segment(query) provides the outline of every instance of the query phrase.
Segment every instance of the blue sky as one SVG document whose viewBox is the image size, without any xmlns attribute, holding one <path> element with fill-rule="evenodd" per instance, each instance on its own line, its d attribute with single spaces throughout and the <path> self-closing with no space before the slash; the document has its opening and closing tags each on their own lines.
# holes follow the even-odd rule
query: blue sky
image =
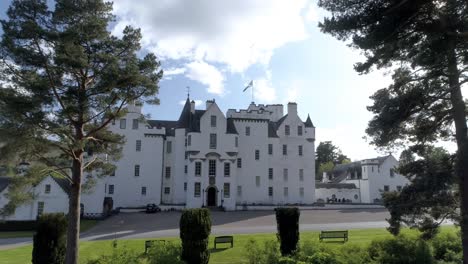
<svg viewBox="0 0 468 264">
<path fill-rule="evenodd" d="M 160 106 L 145 106 L 144 111 L 157 119 L 177 119 L 182 107 L 180 103 L 186 99 L 186 87 L 190 86 L 190 97 L 200 103 L 198 107 L 203 109 L 205 100 L 215 99 L 222 110 L 246 108 L 251 101 L 251 93 L 241 91 L 250 80 L 254 80 L 255 102 L 263 104 L 297 102 L 300 116 L 304 121 L 309 113 L 316 128 L 317 146 L 320 141 L 331 140 L 342 149 L 344 153 L 354 160 L 372 157 L 379 154 L 362 138 L 368 122 L 372 116 L 365 108 L 372 103 L 368 96 L 389 83 L 389 78 L 382 71 L 360 76 L 354 71 L 353 64 L 363 59 L 356 50 L 349 48 L 346 44 L 320 32 L 317 25 L 324 13 L 316 6 L 316 1 L 250 0 L 217 1 L 213 0 L 188 1 L 176 0 L 168 1 L 158 0 L 114 0 L 114 11 L 118 19 L 111 29 L 114 35 L 120 34 L 126 24 L 141 28 L 143 33 L 143 53 L 152 51 L 161 59 L 166 75 L 160 84 Z M 0 1 L 1 18 L 5 18 L 5 11 L 10 1 Z"/>
</svg>

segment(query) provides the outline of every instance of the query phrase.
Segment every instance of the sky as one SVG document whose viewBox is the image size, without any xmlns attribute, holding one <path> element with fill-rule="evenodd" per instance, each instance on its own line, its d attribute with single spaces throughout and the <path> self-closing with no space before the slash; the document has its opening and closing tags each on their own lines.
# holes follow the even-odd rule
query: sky
<svg viewBox="0 0 468 264">
<path fill-rule="evenodd" d="M 390 84 L 390 76 L 384 71 L 375 71 L 366 75 L 358 75 L 353 68 L 354 63 L 365 60 L 359 51 L 351 49 L 346 44 L 320 32 L 317 24 L 327 14 L 317 7 L 316 0 L 307 1 L 303 0 L 230 0 L 226 1 L 206 0 L 193 1 L 185 0 L 114 0 L 115 23 L 110 27 L 111 33 L 119 37 L 127 24 L 141 29 L 143 34 L 141 55 L 152 51 L 161 60 L 164 77 L 160 84 L 160 106 L 144 106 L 143 111 L 154 119 L 176 120 L 180 114 L 183 104 L 187 97 L 187 87 L 190 87 L 190 99 L 195 100 L 199 109 L 205 109 L 205 100 L 214 99 L 224 113 L 228 109 L 246 109 L 252 100 L 250 91 L 243 92 L 244 87 L 253 79 L 254 102 L 258 104 L 283 104 L 285 114 L 287 102 L 297 102 L 299 115 L 305 121 L 309 113 L 316 128 L 316 147 L 320 142 L 330 140 L 353 160 L 368 158 L 386 154 L 377 152 L 364 138 L 366 126 L 373 115 L 365 108 L 373 103 L 369 98 L 374 92 Z M 0 17 L 5 19 L 5 11 L 11 0 L 0 1 Z"/>
</svg>

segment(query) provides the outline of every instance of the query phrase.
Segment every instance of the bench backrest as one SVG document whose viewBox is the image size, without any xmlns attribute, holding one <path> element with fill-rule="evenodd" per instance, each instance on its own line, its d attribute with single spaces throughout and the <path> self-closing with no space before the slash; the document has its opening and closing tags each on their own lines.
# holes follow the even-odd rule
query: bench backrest
<svg viewBox="0 0 468 264">
<path fill-rule="evenodd" d="M 346 237 L 348 235 L 348 231 L 321 231 L 321 236 L 324 237 Z"/>
<path fill-rule="evenodd" d="M 231 242 L 233 241 L 233 237 L 231 236 L 221 236 L 219 237 L 215 237 L 215 242 Z"/>
</svg>

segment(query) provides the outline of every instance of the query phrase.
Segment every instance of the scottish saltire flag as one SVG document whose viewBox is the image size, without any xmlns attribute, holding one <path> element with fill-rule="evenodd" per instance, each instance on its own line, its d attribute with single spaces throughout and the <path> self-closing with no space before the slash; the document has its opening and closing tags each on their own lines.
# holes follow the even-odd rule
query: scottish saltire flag
<svg viewBox="0 0 468 264">
<path fill-rule="evenodd" d="M 243 92 L 244 92 L 248 89 L 252 87 L 253 87 L 253 80 L 251 80 L 248 85 L 244 88 Z"/>
</svg>

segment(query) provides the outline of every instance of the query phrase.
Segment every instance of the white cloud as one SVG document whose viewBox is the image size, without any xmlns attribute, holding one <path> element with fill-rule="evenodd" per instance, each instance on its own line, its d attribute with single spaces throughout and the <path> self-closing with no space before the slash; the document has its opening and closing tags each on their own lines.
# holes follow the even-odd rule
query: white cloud
<svg viewBox="0 0 468 264">
<path fill-rule="evenodd" d="M 273 86 L 271 80 L 271 75 L 268 71 L 266 75 L 264 78 L 261 78 L 254 80 L 254 99 L 262 103 L 270 103 L 274 102 L 277 98 L 276 93 L 276 91 Z"/>
<path fill-rule="evenodd" d="M 165 70 L 164 71 L 164 76 L 169 76 L 182 74 L 186 72 L 186 69 L 184 68 L 169 68 Z"/>
<path fill-rule="evenodd" d="M 223 95 L 225 91 L 224 88 L 224 77 L 222 73 L 214 66 L 202 61 L 198 61 L 194 62 L 186 64 L 187 72 L 187 77 L 208 86 L 207 92 L 212 93 L 218 95 Z"/>
<path fill-rule="evenodd" d="M 225 65 L 231 72 L 242 72 L 251 65 L 257 63 L 268 64 L 274 50 L 288 43 L 305 39 L 307 35 L 304 24 L 303 12 L 308 5 L 306 0 L 287 1 L 281 0 L 240 0 L 226 1 L 204 0 L 197 1 L 169 0 L 119 0 L 114 3 L 114 11 L 118 18 L 113 33 L 119 35 L 125 25 L 129 24 L 142 29 L 144 47 L 155 52 L 159 57 L 173 59 L 185 59 L 191 61 L 203 61 Z"/>
<path fill-rule="evenodd" d="M 315 4 L 311 3 L 308 8 L 306 12 L 304 17 L 306 21 L 311 22 L 315 22 L 319 21 L 318 13 L 316 8 Z"/>
</svg>

